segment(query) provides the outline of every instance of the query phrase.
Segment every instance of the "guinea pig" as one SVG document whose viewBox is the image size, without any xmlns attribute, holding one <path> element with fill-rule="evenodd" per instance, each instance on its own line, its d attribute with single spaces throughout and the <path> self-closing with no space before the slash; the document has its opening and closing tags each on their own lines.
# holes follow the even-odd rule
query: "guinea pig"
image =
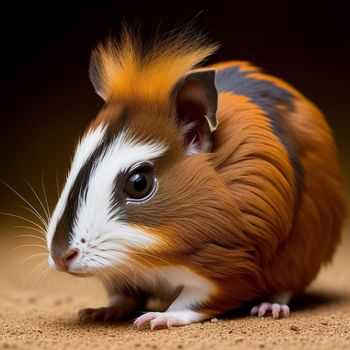
<svg viewBox="0 0 350 350">
<path fill-rule="evenodd" d="M 76 149 L 69 174 L 50 221 L 47 233 L 50 267 L 77 276 L 96 276 L 102 280 L 110 297 L 110 306 L 97 309 L 82 309 L 77 316 L 82 321 L 135 319 L 134 325 L 155 328 L 181 326 L 199 322 L 257 300 L 250 314 L 259 316 L 271 315 L 275 318 L 288 316 L 290 298 L 302 292 L 315 277 L 323 264 L 329 262 L 340 240 L 341 231 L 347 212 L 333 134 L 321 112 L 299 92 L 283 81 L 266 74 L 247 62 L 231 61 L 199 68 L 199 64 L 218 48 L 201 37 L 188 37 L 183 33 L 145 47 L 127 30 L 118 42 L 108 40 L 93 51 L 89 69 L 90 78 L 96 92 L 106 103 L 83 135 Z"/>
</svg>

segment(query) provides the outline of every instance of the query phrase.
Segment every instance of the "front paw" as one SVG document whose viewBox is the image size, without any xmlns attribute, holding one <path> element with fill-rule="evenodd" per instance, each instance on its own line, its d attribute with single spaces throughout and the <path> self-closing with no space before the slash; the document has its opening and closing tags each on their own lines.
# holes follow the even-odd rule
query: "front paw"
<svg viewBox="0 0 350 350">
<path fill-rule="evenodd" d="M 81 309 L 78 313 L 78 319 L 81 321 L 85 322 L 108 321 L 114 321 L 123 319 L 127 318 L 127 316 L 125 312 L 126 311 L 121 308 L 115 307 L 103 307 L 99 308 L 89 308 Z"/>
<path fill-rule="evenodd" d="M 134 325 L 138 328 L 145 326 L 149 326 L 151 330 L 158 328 L 170 328 L 182 326 L 201 321 L 207 318 L 202 314 L 198 313 L 191 310 L 182 310 L 180 311 L 152 312 L 146 313 L 135 320 Z"/>
</svg>

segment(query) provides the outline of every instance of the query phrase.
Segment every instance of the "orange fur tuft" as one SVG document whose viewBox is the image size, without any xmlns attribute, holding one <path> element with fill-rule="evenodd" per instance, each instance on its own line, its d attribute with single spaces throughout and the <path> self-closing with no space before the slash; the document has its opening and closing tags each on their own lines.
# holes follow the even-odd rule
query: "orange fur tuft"
<svg viewBox="0 0 350 350">
<path fill-rule="evenodd" d="M 157 40 L 148 48 L 141 47 L 136 36 L 132 34 L 130 30 L 125 29 L 119 43 L 110 39 L 104 44 L 99 44 L 92 54 L 92 59 L 100 79 L 105 94 L 106 100 L 128 101 L 143 98 L 155 100 L 164 100 L 168 98 L 172 88 L 176 82 L 190 70 L 194 68 L 208 56 L 214 53 L 218 45 L 208 43 L 204 36 L 199 35 L 194 38 L 188 31 L 182 31 L 164 42 L 159 43 Z"/>
</svg>

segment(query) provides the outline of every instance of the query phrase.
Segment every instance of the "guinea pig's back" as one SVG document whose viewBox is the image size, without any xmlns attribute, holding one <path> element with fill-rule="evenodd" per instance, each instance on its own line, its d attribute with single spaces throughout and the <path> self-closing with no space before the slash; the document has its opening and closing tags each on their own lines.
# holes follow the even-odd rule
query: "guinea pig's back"
<svg viewBox="0 0 350 350">
<path fill-rule="evenodd" d="M 244 62 L 226 62 L 210 67 L 216 69 L 216 84 L 219 94 L 218 116 L 219 126 L 214 144 L 215 165 L 236 198 L 249 227 L 252 231 L 252 243 L 258 247 L 262 261 L 262 270 L 271 292 L 291 291 L 299 292 L 315 277 L 320 268 L 321 264 L 330 260 L 340 239 L 341 229 L 347 213 L 347 206 L 342 189 L 340 169 L 333 134 L 321 112 L 299 92 L 283 81 L 263 73 L 259 69 Z"/>
</svg>

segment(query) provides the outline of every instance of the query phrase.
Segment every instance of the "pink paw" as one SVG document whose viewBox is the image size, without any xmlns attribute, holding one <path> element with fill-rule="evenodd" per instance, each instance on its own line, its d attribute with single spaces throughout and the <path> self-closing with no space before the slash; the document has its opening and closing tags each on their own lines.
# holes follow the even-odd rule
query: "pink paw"
<svg viewBox="0 0 350 350">
<path fill-rule="evenodd" d="M 153 330 L 157 328 L 169 328 L 169 329 L 175 326 L 180 326 L 182 325 L 181 320 L 180 320 L 170 313 L 154 312 L 149 312 L 139 317 L 135 320 L 134 325 L 138 328 L 149 325 L 151 330 Z"/>
<path fill-rule="evenodd" d="M 178 311 L 154 312 L 149 312 L 139 317 L 135 320 L 134 325 L 138 328 L 149 325 L 150 329 L 153 330 L 157 328 L 167 328 L 169 329 L 173 327 L 177 327 L 189 324 L 193 322 L 197 322 L 199 319 L 198 314 L 192 311 L 188 310 Z"/>
<path fill-rule="evenodd" d="M 253 316 L 257 315 L 259 317 L 263 317 L 271 314 L 274 319 L 276 319 L 284 317 L 288 317 L 290 313 L 290 310 L 288 305 L 275 303 L 271 304 L 271 303 L 264 302 L 257 306 L 254 306 L 251 310 L 251 315 Z"/>
</svg>

